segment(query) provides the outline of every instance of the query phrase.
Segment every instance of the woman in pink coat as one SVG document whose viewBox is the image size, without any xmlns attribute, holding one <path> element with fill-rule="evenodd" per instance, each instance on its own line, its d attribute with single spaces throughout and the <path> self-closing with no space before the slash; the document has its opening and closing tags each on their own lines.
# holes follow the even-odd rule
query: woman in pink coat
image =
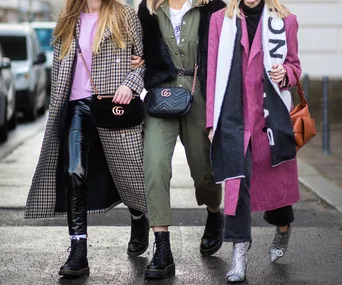
<svg viewBox="0 0 342 285">
<path fill-rule="evenodd" d="M 298 24 L 295 16 L 276 0 L 231 0 L 226 8 L 212 15 L 209 34 L 207 100 L 207 126 L 212 143 L 211 154 L 213 172 L 217 183 L 225 182 L 225 212 L 226 216 L 225 241 L 233 242 L 233 254 L 231 267 L 226 277 L 229 282 L 240 282 L 245 279 L 247 262 L 247 252 L 251 244 L 251 211 L 265 211 L 264 217 L 267 222 L 276 226 L 276 233 L 269 251 L 271 263 L 282 257 L 286 251 L 291 233 L 291 224 L 294 219 L 292 205 L 299 200 L 299 192 L 295 142 L 289 113 L 292 105 L 292 100 L 288 89 L 296 85 L 295 72 L 300 77 L 301 71 L 298 50 L 297 32 Z"/>
</svg>

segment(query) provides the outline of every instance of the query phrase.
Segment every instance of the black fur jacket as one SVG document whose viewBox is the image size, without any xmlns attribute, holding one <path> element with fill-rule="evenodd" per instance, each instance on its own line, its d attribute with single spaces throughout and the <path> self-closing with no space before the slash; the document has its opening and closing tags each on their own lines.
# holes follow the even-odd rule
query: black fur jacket
<svg viewBox="0 0 342 285">
<path fill-rule="evenodd" d="M 146 6 L 146 0 L 143 0 L 139 6 L 138 15 L 143 27 L 144 36 L 143 40 L 144 48 L 144 57 L 146 66 L 146 70 L 144 79 L 145 83 L 145 88 L 148 90 L 162 83 L 174 80 L 177 75 L 177 70 L 172 60 L 168 49 L 163 39 L 159 25 L 157 15 L 151 15 Z M 202 92 L 205 97 L 206 91 L 207 56 L 208 48 L 208 35 L 211 15 L 215 12 L 225 7 L 225 3 L 220 0 L 210 0 L 208 4 L 199 7 L 200 11 L 199 40 L 199 62 L 198 77 L 201 83 Z"/>
</svg>

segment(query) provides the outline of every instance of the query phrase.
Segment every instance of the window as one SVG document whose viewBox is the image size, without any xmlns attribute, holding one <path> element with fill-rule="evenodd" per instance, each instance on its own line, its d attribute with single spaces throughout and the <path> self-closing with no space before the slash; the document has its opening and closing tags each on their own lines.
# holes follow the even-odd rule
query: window
<svg viewBox="0 0 342 285">
<path fill-rule="evenodd" d="M 35 28 L 35 31 L 42 51 L 52 51 L 53 49 L 52 45 L 51 47 L 52 33 L 53 29 L 49 28 Z"/>
<path fill-rule="evenodd" d="M 25 60 L 27 60 L 27 52 L 26 37 L 22 36 L 0 36 L 0 43 L 2 47 L 4 56 L 8 57 L 9 58 L 14 61 Z"/>
</svg>

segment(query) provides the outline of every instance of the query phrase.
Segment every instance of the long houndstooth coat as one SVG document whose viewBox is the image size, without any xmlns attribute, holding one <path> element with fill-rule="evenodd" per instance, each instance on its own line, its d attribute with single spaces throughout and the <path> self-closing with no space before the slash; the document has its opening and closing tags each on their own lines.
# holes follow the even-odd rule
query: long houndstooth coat
<svg viewBox="0 0 342 285">
<path fill-rule="evenodd" d="M 89 169 L 87 178 L 88 204 L 88 213 L 93 214 L 107 211 L 121 202 L 128 206 L 146 213 L 146 203 L 142 163 L 143 159 L 142 126 L 118 130 L 98 128 L 98 144 L 93 145 L 89 157 Z M 66 214 L 65 197 L 66 185 L 63 148 L 61 136 L 65 119 L 64 112 L 68 103 L 74 63 L 76 52 L 76 43 L 74 38 L 70 52 L 64 59 L 59 60 L 61 49 L 61 42 L 56 43 L 54 49 L 54 57 L 52 71 L 52 81 L 51 100 L 48 119 L 42 146 L 41 152 L 28 197 L 25 214 L 25 218 L 39 218 L 60 216 Z M 131 40 L 126 36 L 127 45 L 126 49 L 119 49 L 114 47 L 111 40 L 111 32 L 107 26 L 103 39 L 100 54 L 93 54 L 92 69 L 92 76 L 100 94 L 114 94 L 117 88 L 122 84 L 131 88 L 135 94 L 140 94 L 143 88 L 144 66 L 131 71 L 131 54 L 143 56 L 142 37 L 142 31 L 140 23 L 133 9 L 129 6 L 124 6 L 127 17 L 128 24 L 131 29 L 133 36 Z M 79 35 L 79 22 L 76 29 Z"/>
</svg>

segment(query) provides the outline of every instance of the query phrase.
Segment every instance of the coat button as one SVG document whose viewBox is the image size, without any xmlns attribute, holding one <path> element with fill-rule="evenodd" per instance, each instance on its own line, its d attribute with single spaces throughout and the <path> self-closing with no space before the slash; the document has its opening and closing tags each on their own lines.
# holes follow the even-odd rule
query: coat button
<svg viewBox="0 0 342 285">
<path fill-rule="evenodd" d="M 184 39 L 180 40 L 183 42 L 186 40 Z"/>
<path fill-rule="evenodd" d="M 116 63 L 120 63 L 120 59 L 118 57 L 116 60 Z"/>
<path fill-rule="evenodd" d="M 175 55 L 178 55 L 178 52 L 175 52 Z"/>
<path fill-rule="evenodd" d="M 186 25 L 186 23 L 187 22 L 183 21 L 183 25 Z"/>
<path fill-rule="evenodd" d="M 121 137 L 124 138 L 125 138 L 125 134 L 121 134 Z"/>
</svg>

